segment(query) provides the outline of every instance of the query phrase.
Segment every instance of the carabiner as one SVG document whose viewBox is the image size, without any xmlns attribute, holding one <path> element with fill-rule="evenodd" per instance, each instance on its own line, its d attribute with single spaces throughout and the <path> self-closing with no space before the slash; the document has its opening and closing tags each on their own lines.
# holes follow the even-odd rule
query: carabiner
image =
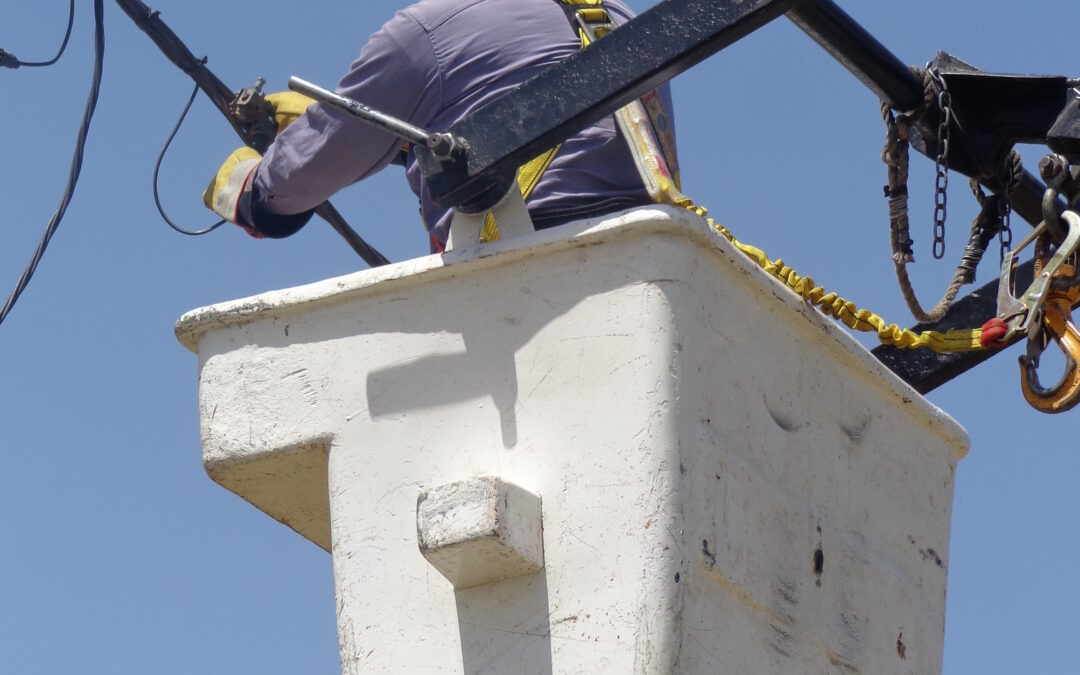
<svg viewBox="0 0 1080 675">
<path fill-rule="evenodd" d="M 1045 413 L 1055 413 L 1067 411 L 1080 403 L 1080 334 L 1073 320 L 1071 312 L 1073 306 L 1080 302 L 1080 257 L 1075 250 L 1071 255 L 1060 258 L 1059 263 L 1051 272 L 1044 303 L 1029 330 L 1026 355 L 1019 357 L 1022 393 L 1033 408 Z M 1064 375 L 1053 387 L 1043 388 L 1038 373 L 1039 361 L 1051 338 L 1064 353 L 1066 363 Z M 1045 250 L 1038 247 L 1036 253 L 1036 270 L 1046 271 L 1050 264 Z"/>
<path fill-rule="evenodd" d="M 1033 322 L 1039 317 L 1047 301 L 1052 279 L 1058 276 L 1063 264 L 1076 252 L 1080 243 L 1080 216 L 1071 210 L 1061 213 L 1062 224 L 1066 226 L 1066 237 L 1052 255 L 1041 267 L 1028 289 L 1018 298 L 1015 293 L 1015 277 L 1019 252 L 1049 230 L 1045 220 L 1023 239 L 1017 246 L 1005 254 L 1000 276 L 996 317 L 986 324 L 997 324 L 992 339 L 984 340 L 983 347 L 998 347 L 1006 345 L 1014 336 L 1031 331 Z M 1076 270 L 1070 270 L 1070 277 L 1075 275 Z"/>
</svg>

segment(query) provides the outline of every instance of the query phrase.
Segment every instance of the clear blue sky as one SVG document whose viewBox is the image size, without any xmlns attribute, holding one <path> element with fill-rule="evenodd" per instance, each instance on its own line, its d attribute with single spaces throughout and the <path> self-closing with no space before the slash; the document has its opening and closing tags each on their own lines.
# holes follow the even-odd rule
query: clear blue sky
<svg viewBox="0 0 1080 675">
<path fill-rule="evenodd" d="M 12 673 L 330 673 L 338 671 L 330 556 L 211 482 L 200 467 L 196 357 L 177 344 L 171 329 L 179 314 L 196 307 L 362 269 L 364 264 L 320 221 L 288 241 L 257 243 L 233 227 L 195 240 L 173 233 L 157 217 L 149 187 L 153 162 L 192 86 L 110 0 L 106 5 L 107 53 L 103 89 L 75 199 L 29 290 L 0 330 L 0 669 Z M 903 325 L 910 321 L 891 273 L 880 149 L 885 135 L 874 96 L 786 20 L 780 20 L 673 81 L 685 187 L 743 240 L 757 244 L 829 287 Z M 1035 414 L 1021 398 L 1015 348 L 933 393 L 930 398 L 970 430 L 973 451 L 958 467 L 950 550 L 945 673 L 1080 673 L 1078 500 L 1080 411 L 1055 417 Z M 92 2 L 79 1 L 71 44 L 59 65 L 45 69 L 0 70 L 1 290 L 6 298 L 60 197 L 91 76 Z M 333 85 L 367 38 L 400 4 L 386 0 L 343 3 L 185 1 L 153 4 L 176 32 L 234 89 L 263 76 L 277 90 L 293 75 Z M 842 5 L 906 63 L 922 64 L 943 48 L 989 71 L 1080 75 L 1080 43 L 1072 0 L 958 2 L 845 0 Z M 200 98 L 163 168 L 162 195 L 174 219 L 193 229 L 213 222 L 199 200 L 205 183 L 237 141 L 216 111 Z M 426 253 L 426 242 L 400 170 L 395 167 L 334 199 L 351 224 L 394 261 Z M 911 182 L 917 288 L 929 303 L 941 294 L 975 211 L 965 180 L 956 175 L 950 197 L 947 262 L 930 257 L 932 163 L 915 157 Z M 28 61 L 51 58 L 64 30 L 67 0 L 2 3 L 0 46 Z M 996 244 L 979 271 L 980 285 L 996 276 Z M 1026 165 L 1034 167 L 1043 151 L 1025 148 Z"/>
</svg>

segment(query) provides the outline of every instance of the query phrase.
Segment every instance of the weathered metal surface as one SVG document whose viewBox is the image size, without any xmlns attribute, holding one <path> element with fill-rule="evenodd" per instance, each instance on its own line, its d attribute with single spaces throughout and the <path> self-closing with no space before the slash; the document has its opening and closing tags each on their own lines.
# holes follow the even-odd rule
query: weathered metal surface
<svg viewBox="0 0 1080 675">
<path fill-rule="evenodd" d="M 996 355 L 998 350 L 946 354 L 939 354 L 926 349 L 918 350 L 905 350 L 885 345 L 881 345 L 872 350 L 873 355 L 892 371 L 918 391 L 925 394 Z M 936 324 L 916 324 L 912 330 L 944 330 L 980 326 L 996 315 L 998 290 L 997 280 L 983 286 L 958 300 L 943 320 Z M 1033 278 L 1033 263 L 1029 261 L 1018 267 L 1016 277 L 1018 286 L 1026 288 Z M 1014 344 L 1022 338 L 1017 338 L 1009 343 Z"/>
<path fill-rule="evenodd" d="M 950 167 L 968 174 L 978 173 L 989 174 L 984 184 L 1000 193 L 1003 186 L 991 168 L 1016 141 L 1043 141 L 1051 135 L 1059 148 L 1075 151 L 1078 145 L 1067 137 L 1072 133 L 1071 117 L 1063 112 L 1072 82 L 1062 77 L 1007 76 L 984 74 L 948 54 L 939 54 L 933 62 L 943 73 L 953 91 L 953 106 L 962 123 L 953 126 Z M 923 100 L 923 83 L 879 42 L 831 0 L 811 0 L 788 13 L 788 17 L 882 99 L 901 111 L 917 108 Z M 874 355 L 921 393 L 928 392 L 993 356 L 996 352 L 974 352 L 958 354 L 939 354 L 926 350 L 900 350 L 883 345 L 873 350 Z M 995 315 L 997 288 L 996 280 L 960 300 L 942 323 L 915 325 L 914 330 L 941 330 L 978 326 Z M 1012 210 L 1034 226 L 1042 221 L 1042 200 L 1047 186 L 1026 169 L 1018 187 L 1011 195 Z M 911 144 L 924 154 L 936 153 L 936 118 L 923 125 Z M 1066 205 L 1058 199 L 1059 211 Z M 1030 262 L 1026 278 L 1030 279 Z"/>
<path fill-rule="evenodd" d="M 900 111 L 914 110 L 923 102 L 922 82 L 911 72 L 907 65 L 890 52 L 875 38 L 832 1 L 811 0 L 788 12 L 787 17 L 845 67 L 881 99 Z"/>
<path fill-rule="evenodd" d="M 831 0 L 811 0 L 787 13 L 789 18 L 882 99 L 900 111 L 910 111 L 920 106 L 924 96 L 923 83 L 893 54 Z M 1029 172 L 1025 171 L 1021 186 L 1012 194 L 1013 210 L 1033 226 L 1041 221 L 1041 199 L 1046 186 Z M 978 151 L 979 138 L 965 136 L 965 130 L 954 125 L 953 136 L 956 141 L 950 166 L 970 174 L 981 165 L 965 156 Z M 936 116 L 927 126 L 930 131 L 913 140 L 913 146 L 925 155 L 936 151 Z M 939 55 L 935 63 L 956 70 L 964 63 L 947 55 Z M 1000 180 L 988 177 L 986 185 L 1000 193 Z M 999 106 L 1013 105 L 1010 101 L 996 101 Z M 963 105 L 954 101 L 960 110 Z"/>
<path fill-rule="evenodd" d="M 1074 163 L 1080 163 L 1080 89 L 1074 88 L 1069 92 L 1069 103 L 1054 124 L 1048 134 L 1048 144 L 1053 151 L 1067 156 Z"/>
</svg>

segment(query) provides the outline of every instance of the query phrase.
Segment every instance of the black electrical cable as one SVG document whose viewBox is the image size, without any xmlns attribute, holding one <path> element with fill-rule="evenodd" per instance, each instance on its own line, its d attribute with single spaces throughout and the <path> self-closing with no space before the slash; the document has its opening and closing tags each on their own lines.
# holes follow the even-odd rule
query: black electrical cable
<svg viewBox="0 0 1080 675">
<path fill-rule="evenodd" d="M 178 120 L 158 156 L 153 174 L 153 192 L 155 203 L 160 215 L 171 228 L 181 234 L 191 236 L 198 236 L 210 233 L 225 223 L 224 219 L 207 228 L 196 231 L 189 231 L 178 226 L 167 216 L 160 201 L 158 185 L 158 178 L 163 159 L 170 145 L 183 123 L 201 87 L 197 83 Z M 206 63 L 206 57 L 202 57 L 201 63 Z"/>
<path fill-rule="evenodd" d="M 49 222 L 39 243 L 29 263 L 23 272 L 10 296 L 0 310 L 0 325 L 4 321 L 18 299 L 29 283 L 53 235 L 56 231 L 70 202 L 81 171 L 86 140 L 99 95 L 101 82 L 105 48 L 104 33 L 104 15 L 103 0 L 94 0 L 95 30 L 95 47 L 92 84 L 79 130 L 67 184 L 59 205 Z"/>
<path fill-rule="evenodd" d="M 66 31 L 62 42 L 56 55 L 48 61 L 32 62 L 21 61 L 8 52 L 0 49 L 0 66 L 11 68 L 26 67 L 43 67 L 55 64 L 60 59 L 66 48 L 73 29 L 75 6 L 75 0 L 71 0 L 70 3 L 68 23 Z"/>
</svg>

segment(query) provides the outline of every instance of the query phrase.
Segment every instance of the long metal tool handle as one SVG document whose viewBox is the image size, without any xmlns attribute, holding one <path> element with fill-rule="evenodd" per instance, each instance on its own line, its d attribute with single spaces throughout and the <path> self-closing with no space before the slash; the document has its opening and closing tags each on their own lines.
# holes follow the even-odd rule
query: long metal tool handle
<svg viewBox="0 0 1080 675">
<path fill-rule="evenodd" d="M 465 152 L 466 146 L 458 139 L 446 132 L 431 132 L 368 106 L 363 103 L 347 97 L 297 77 L 293 76 L 289 80 L 289 88 L 324 104 L 331 106 L 355 117 L 368 124 L 404 140 L 413 145 L 420 145 L 429 148 L 438 159 L 449 160 Z"/>
<path fill-rule="evenodd" d="M 374 109 L 360 102 L 346 97 L 297 77 L 292 76 L 288 84 L 290 89 L 322 103 L 338 108 L 365 122 L 411 143 L 427 145 L 431 135 L 428 131 Z"/>
<path fill-rule="evenodd" d="M 204 59 L 197 58 L 180 39 L 162 20 L 158 11 L 150 8 L 139 0 L 117 0 L 117 3 L 142 31 L 147 34 L 169 60 L 191 78 L 226 118 L 237 134 L 249 146 L 252 142 L 228 106 L 234 97 L 234 92 L 228 86 L 206 67 Z M 389 264 L 389 260 L 367 242 L 348 224 L 337 210 L 327 201 L 316 207 L 315 212 L 332 226 L 359 256 L 372 267 Z"/>
</svg>

